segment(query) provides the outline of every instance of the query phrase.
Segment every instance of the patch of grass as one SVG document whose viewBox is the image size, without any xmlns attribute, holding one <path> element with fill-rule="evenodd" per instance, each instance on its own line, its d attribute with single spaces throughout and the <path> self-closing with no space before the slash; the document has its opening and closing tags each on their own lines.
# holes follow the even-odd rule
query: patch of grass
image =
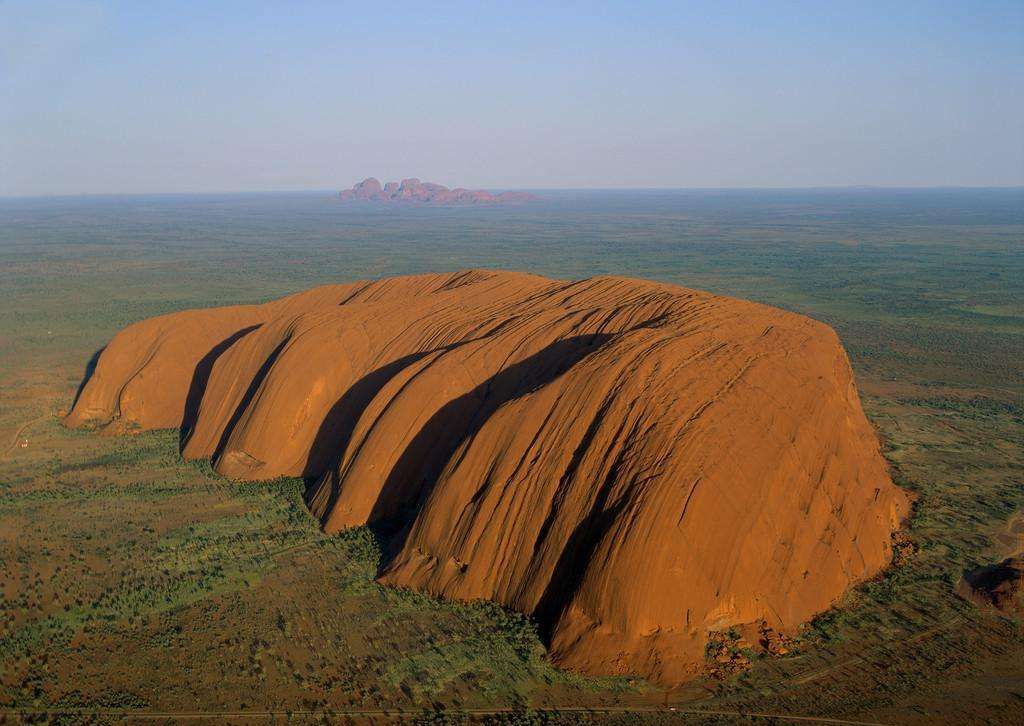
<svg viewBox="0 0 1024 726">
<path fill-rule="evenodd" d="M 861 386 L 881 386 L 883 393 L 865 402 L 900 481 L 920 497 L 908 530 L 918 554 L 859 588 L 808 628 L 798 658 L 757 659 L 749 673 L 717 687 L 714 703 L 749 710 L 829 714 L 889 722 L 895 706 L 970 722 L 972 697 L 950 699 L 950 687 L 973 680 L 984 686 L 985 668 L 1024 662 L 1020 628 L 959 599 L 952 590 L 961 570 L 995 558 L 1006 519 L 1021 508 L 1024 389 L 1024 256 L 1019 191 L 899 193 L 702 193 L 556 202 L 528 210 L 420 210 L 382 214 L 340 210 L 319 198 L 159 201 L 60 202 L 10 213 L 0 225 L 0 376 L 0 422 L 11 435 L 22 423 L 68 406 L 89 359 L 120 327 L 145 317 L 192 307 L 257 302 L 322 283 L 477 266 L 526 270 L 568 279 L 607 273 L 651 278 L 778 305 L 826 321 L 840 333 Z M 207 461 L 181 462 L 176 431 L 142 432 L 118 439 L 61 427 L 54 416 L 30 427 L 30 446 L 0 463 L 0 702 L 27 705 L 140 693 L 139 683 L 156 684 L 153 708 L 269 706 L 282 708 L 430 704 L 446 706 L 505 703 L 523 708 L 494 722 L 579 723 L 588 717 L 529 710 L 530 702 L 594 703 L 650 697 L 644 685 L 592 680 L 555 670 L 543 658 L 531 623 L 486 605 L 447 603 L 376 584 L 380 544 L 364 527 L 325 538 L 304 507 L 300 480 L 235 485 L 218 477 Z M 993 713 L 1013 714 L 1004 700 Z"/>
</svg>

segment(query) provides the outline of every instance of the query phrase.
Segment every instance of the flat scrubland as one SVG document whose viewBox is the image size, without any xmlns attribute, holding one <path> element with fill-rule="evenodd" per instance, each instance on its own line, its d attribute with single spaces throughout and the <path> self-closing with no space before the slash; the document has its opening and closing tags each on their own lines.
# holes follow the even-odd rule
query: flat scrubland
<svg viewBox="0 0 1024 726">
<path fill-rule="evenodd" d="M 1024 219 L 1006 199 L 950 195 L 934 199 L 795 197 L 666 200 L 617 197 L 564 200 L 523 210 L 416 210 L 405 212 L 344 212 L 318 197 L 168 198 L 130 201 L 76 200 L 0 204 L 0 690 L 0 721 L 117 723 L 147 715 L 169 722 L 206 715 L 237 722 L 375 720 L 562 722 L 763 722 L 796 715 L 885 723 L 1024 721 L 1024 630 L 1021 622 L 966 602 L 954 592 L 962 572 L 1024 550 Z M 475 266 L 523 269 L 567 278 L 610 273 L 654 278 L 768 302 L 822 319 L 836 327 L 851 357 L 867 413 L 876 426 L 895 479 L 918 497 L 895 566 L 810 623 L 784 657 L 750 654 L 751 668 L 665 692 L 636 679 L 589 679 L 551 667 L 531 621 L 487 603 L 453 604 L 374 583 L 381 546 L 365 528 L 325 537 L 305 509 L 301 479 L 248 485 L 219 478 L 203 463 L 181 461 L 175 430 L 109 438 L 60 426 L 93 353 L 121 327 L 143 317 L 188 307 L 259 301 L 324 282 Z"/>
</svg>

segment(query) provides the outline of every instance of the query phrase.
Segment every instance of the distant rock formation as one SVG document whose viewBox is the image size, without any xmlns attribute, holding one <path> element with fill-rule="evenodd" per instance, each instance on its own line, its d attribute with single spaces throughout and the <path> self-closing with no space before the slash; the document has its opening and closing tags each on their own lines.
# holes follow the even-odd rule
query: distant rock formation
<svg viewBox="0 0 1024 726">
<path fill-rule="evenodd" d="M 421 181 L 415 178 L 404 179 L 400 182 L 388 182 L 382 188 L 380 183 L 376 178 L 370 177 L 358 183 L 351 189 L 340 192 L 339 196 L 342 201 L 405 202 L 416 202 L 440 205 L 520 203 L 537 200 L 535 196 L 525 192 L 506 192 L 495 194 L 481 190 L 469 190 L 462 188 L 450 189 L 442 185 Z"/>
<path fill-rule="evenodd" d="M 592 674 L 635 674 L 672 684 L 699 673 L 712 634 L 747 624 L 785 634 L 835 602 L 850 585 L 878 573 L 892 558 L 891 534 L 907 511 L 907 497 L 892 482 L 857 394 L 847 357 L 830 327 L 795 313 L 671 285 L 608 276 L 570 282 L 519 273 L 474 270 L 319 287 L 261 305 L 194 310 L 157 317 L 128 326 L 106 346 L 65 423 L 108 427 L 112 432 L 181 426 L 184 457 L 211 459 L 218 473 L 241 480 L 269 480 L 283 475 L 311 477 L 307 503 L 328 533 L 366 524 L 393 533 L 380 581 L 459 600 L 490 599 L 537 617 L 556 663 Z"/>
</svg>

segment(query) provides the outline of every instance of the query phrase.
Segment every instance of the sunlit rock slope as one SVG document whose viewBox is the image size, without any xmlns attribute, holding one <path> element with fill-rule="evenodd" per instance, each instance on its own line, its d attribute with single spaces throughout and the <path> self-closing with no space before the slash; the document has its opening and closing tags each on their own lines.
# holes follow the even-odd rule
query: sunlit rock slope
<svg viewBox="0 0 1024 726">
<path fill-rule="evenodd" d="M 210 457 L 217 471 L 235 479 L 264 480 L 285 475 L 310 477 L 308 504 L 328 533 L 367 523 L 391 534 L 391 549 L 380 573 L 381 581 L 458 599 L 489 598 L 538 618 L 556 662 L 593 674 L 635 673 L 666 683 L 681 681 L 699 668 L 708 632 L 764 619 L 773 629 L 789 630 L 835 602 L 849 586 L 883 569 L 891 557 L 890 535 L 907 509 L 906 499 L 890 480 L 874 434 L 862 411 L 846 355 L 830 327 L 780 309 L 669 285 L 609 277 L 570 282 L 517 273 L 473 270 L 320 287 L 262 305 L 188 311 L 142 321 L 120 332 L 105 349 L 66 422 L 117 431 L 180 426 L 186 458 Z"/>
</svg>

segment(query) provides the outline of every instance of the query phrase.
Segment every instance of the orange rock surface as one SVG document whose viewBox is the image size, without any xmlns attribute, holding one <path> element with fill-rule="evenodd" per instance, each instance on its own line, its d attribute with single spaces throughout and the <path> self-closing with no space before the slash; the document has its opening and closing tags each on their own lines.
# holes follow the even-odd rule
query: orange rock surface
<svg viewBox="0 0 1024 726">
<path fill-rule="evenodd" d="M 851 584 L 875 574 L 891 560 L 891 534 L 907 511 L 907 499 L 892 483 L 872 429 L 862 411 L 849 364 L 835 333 L 822 323 L 771 307 L 670 285 L 612 277 L 566 282 L 526 274 L 472 270 L 320 287 L 262 305 L 186 311 L 130 325 L 110 342 L 66 421 L 117 430 L 181 426 L 184 457 L 210 457 L 217 472 L 236 479 L 263 480 L 285 475 L 314 478 L 306 500 L 328 533 L 367 523 L 394 533 L 380 580 L 448 598 L 494 600 L 538 618 L 556 662 L 592 674 L 639 674 L 669 684 L 698 672 L 709 632 L 756 621 L 784 633 L 834 603 Z"/>
</svg>

